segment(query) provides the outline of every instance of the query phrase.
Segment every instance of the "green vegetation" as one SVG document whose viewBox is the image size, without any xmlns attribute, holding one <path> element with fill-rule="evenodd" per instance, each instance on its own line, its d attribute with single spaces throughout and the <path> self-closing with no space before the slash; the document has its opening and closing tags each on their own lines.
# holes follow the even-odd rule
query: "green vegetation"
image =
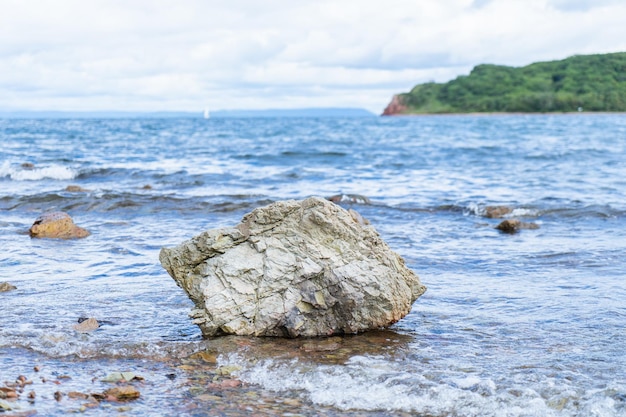
<svg viewBox="0 0 626 417">
<path fill-rule="evenodd" d="M 401 113 L 457 113 L 480 112 L 571 112 L 581 109 L 585 111 L 626 111 L 626 52 L 597 55 L 578 55 L 560 61 L 540 62 L 519 68 L 485 64 L 476 66 L 468 76 L 462 76 L 443 84 L 433 82 L 417 85 L 409 93 L 399 94 L 398 99 L 408 108 Z"/>
</svg>

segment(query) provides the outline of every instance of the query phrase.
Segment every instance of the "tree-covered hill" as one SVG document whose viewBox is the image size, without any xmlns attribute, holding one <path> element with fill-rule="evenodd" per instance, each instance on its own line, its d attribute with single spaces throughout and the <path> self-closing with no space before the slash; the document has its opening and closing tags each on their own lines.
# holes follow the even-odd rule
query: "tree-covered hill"
<svg viewBox="0 0 626 417">
<path fill-rule="evenodd" d="M 553 112 L 592 111 L 621 112 L 626 111 L 626 52 L 594 55 L 577 55 L 563 60 L 534 63 L 524 67 L 513 67 L 485 64 L 476 66 L 468 76 L 460 76 L 453 80 L 443 84 L 431 82 L 417 85 L 408 93 L 396 95 L 383 114 L 448 113 L 491 112 Z"/>
</svg>

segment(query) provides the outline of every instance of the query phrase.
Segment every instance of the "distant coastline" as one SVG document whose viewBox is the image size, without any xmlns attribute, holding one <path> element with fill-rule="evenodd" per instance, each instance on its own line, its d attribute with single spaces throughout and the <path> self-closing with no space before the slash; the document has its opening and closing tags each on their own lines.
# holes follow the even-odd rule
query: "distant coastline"
<svg viewBox="0 0 626 417">
<path fill-rule="evenodd" d="M 511 67 L 499 65 L 483 64 L 476 66 L 468 75 L 460 76 L 446 83 L 431 82 L 417 85 L 409 92 L 394 95 L 392 99 L 383 112 L 383 116 L 392 116 L 414 114 L 458 114 L 499 113 L 512 114 L 545 113 L 626 112 L 626 52 L 589 55 L 576 55 L 560 61 L 539 62 L 522 67 Z"/>
<path fill-rule="evenodd" d="M 372 117 L 377 115 L 364 109 L 358 108 L 297 108 L 295 109 L 274 109 L 252 110 L 222 110 L 210 112 L 210 118 L 261 118 L 284 117 L 290 118 L 305 117 Z"/>
<path fill-rule="evenodd" d="M 121 111 L 0 111 L 0 119 L 79 119 L 102 118 L 120 119 L 127 118 L 202 118 L 202 112 L 169 112 L 165 111 L 153 112 Z"/>
<path fill-rule="evenodd" d="M 298 109 L 276 109 L 254 110 L 228 110 L 188 112 L 167 111 L 149 112 L 127 111 L 0 111 L 0 119 L 74 119 L 107 118 L 115 119 L 134 118 L 144 119 L 159 118 L 208 118 L 212 119 L 233 118 L 260 118 L 283 117 L 375 117 L 376 115 L 368 110 L 357 108 L 300 108 Z"/>
<path fill-rule="evenodd" d="M 385 115 L 383 116 L 404 117 L 445 117 L 468 116 L 487 117 L 510 116 L 575 116 L 579 115 L 583 116 L 587 115 L 591 116 L 606 115 L 626 115 L 626 111 L 573 111 L 569 112 L 467 112 L 445 113 L 405 113 L 389 115 Z"/>
</svg>

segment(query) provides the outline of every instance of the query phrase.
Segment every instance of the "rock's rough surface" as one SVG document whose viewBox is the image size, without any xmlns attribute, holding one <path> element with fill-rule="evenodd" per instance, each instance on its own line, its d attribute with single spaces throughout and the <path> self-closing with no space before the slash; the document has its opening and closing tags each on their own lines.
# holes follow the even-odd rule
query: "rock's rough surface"
<svg viewBox="0 0 626 417">
<path fill-rule="evenodd" d="M 88 231 L 74 224 L 72 219 L 66 212 L 49 212 L 51 213 L 46 213 L 37 218 L 29 230 L 30 236 L 34 238 L 53 238 L 68 239 L 81 238 L 91 235 Z"/>
<path fill-rule="evenodd" d="M 236 227 L 206 231 L 172 249 L 162 248 L 160 255 L 161 264 L 196 304 L 190 315 L 206 336 L 228 334 L 289 337 L 326 335 L 358 332 L 390 325 L 409 313 L 413 302 L 426 290 L 414 273 L 406 267 L 401 257 L 391 250 L 372 227 L 364 225 L 341 207 L 322 198 L 313 197 L 302 201 L 282 201 L 257 209 L 246 215 Z"/>
</svg>

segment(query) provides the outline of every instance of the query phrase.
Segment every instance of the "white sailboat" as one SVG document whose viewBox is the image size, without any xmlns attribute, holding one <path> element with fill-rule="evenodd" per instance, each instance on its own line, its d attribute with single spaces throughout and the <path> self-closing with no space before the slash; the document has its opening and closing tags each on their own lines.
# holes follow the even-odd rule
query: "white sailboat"
<svg viewBox="0 0 626 417">
<path fill-rule="evenodd" d="M 205 108 L 204 111 L 204 119 L 208 119 L 210 118 L 210 114 L 208 108 Z"/>
</svg>

